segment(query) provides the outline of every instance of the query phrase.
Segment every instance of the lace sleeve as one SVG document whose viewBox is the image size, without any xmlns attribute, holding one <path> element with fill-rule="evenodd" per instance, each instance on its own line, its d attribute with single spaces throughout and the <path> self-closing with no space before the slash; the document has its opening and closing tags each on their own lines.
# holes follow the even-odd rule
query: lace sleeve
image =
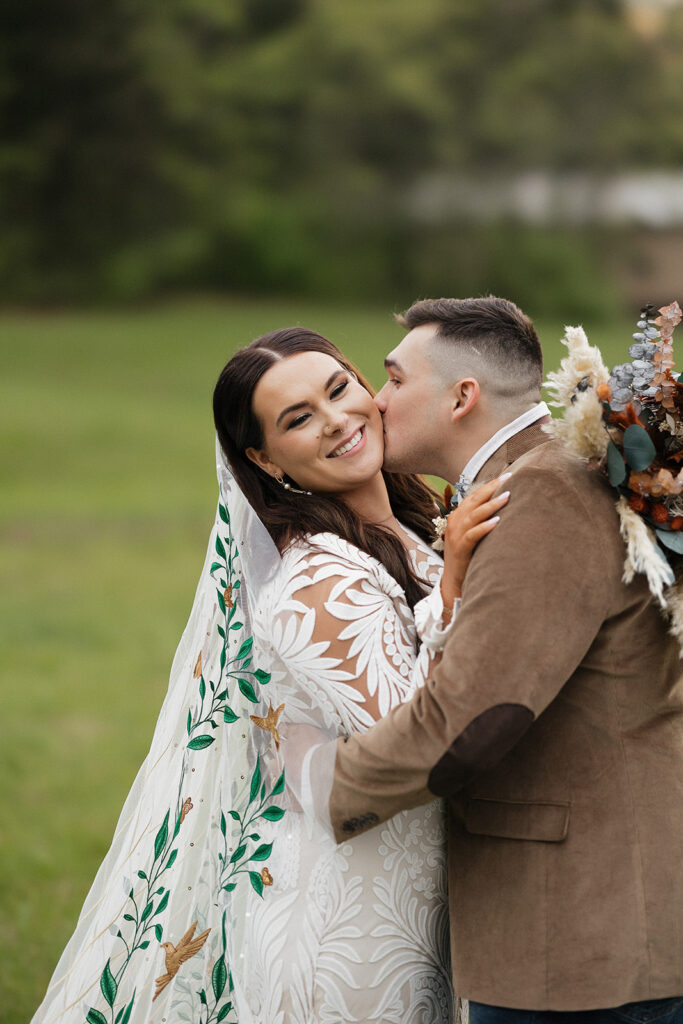
<svg viewBox="0 0 683 1024">
<path fill-rule="evenodd" d="M 363 731 L 413 694 L 428 678 L 441 655 L 432 653 L 426 644 L 419 647 L 413 615 L 400 586 L 375 559 L 334 536 L 326 534 L 317 547 L 288 552 L 286 557 L 287 585 L 275 609 L 272 635 L 289 693 L 289 713 L 284 713 L 282 753 L 290 791 L 302 808 L 332 836 L 327 807 L 331 788 L 337 737 Z M 282 698 L 287 703 L 286 690 Z"/>
<path fill-rule="evenodd" d="M 332 704 L 342 733 L 365 729 L 410 696 L 428 677 L 437 657 L 425 649 L 418 650 L 414 619 L 401 588 L 375 560 L 337 538 L 329 538 L 325 535 L 325 550 L 307 550 L 292 563 L 287 596 L 276 612 L 275 633 L 278 638 L 278 653 L 291 681 L 303 684 L 313 709 L 317 699 L 325 706 Z"/>
</svg>

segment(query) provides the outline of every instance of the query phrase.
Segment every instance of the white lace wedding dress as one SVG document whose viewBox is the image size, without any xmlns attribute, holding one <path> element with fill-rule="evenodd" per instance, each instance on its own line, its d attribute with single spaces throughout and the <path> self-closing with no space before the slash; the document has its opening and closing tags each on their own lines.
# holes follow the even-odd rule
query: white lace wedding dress
<svg viewBox="0 0 683 1024">
<path fill-rule="evenodd" d="M 239 957 L 242 993 L 255 1024 L 350 1024 L 357 1021 L 396 1024 L 449 1024 L 457 1014 L 450 979 L 443 806 L 436 803 L 401 813 L 378 827 L 338 847 L 302 813 L 289 811 L 269 862 L 272 881 L 265 900 L 247 916 Z M 417 654 L 416 623 L 400 586 L 378 561 L 333 534 L 321 534 L 290 548 L 283 557 L 282 569 L 253 626 L 272 675 L 268 695 L 274 709 L 280 709 L 278 726 L 285 745 L 291 725 L 312 725 L 333 737 L 364 729 L 412 694 L 429 673 L 430 655 L 424 645 Z M 417 572 L 432 583 L 438 581 L 441 559 L 416 536 L 406 533 Z"/>
<path fill-rule="evenodd" d="M 386 1024 L 449 1024 L 460 1014 L 450 984 L 444 826 L 440 803 L 402 813 L 347 843 L 336 846 L 308 789 L 298 786 L 289 758 L 298 736 L 335 737 L 366 728 L 420 686 L 430 670 L 428 650 L 417 651 L 415 619 L 398 584 L 376 560 L 333 535 L 324 534 L 293 546 L 282 558 L 219 458 L 220 500 L 190 618 L 174 659 L 167 693 L 148 754 L 125 801 L 114 836 L 33 1024 Z M 441 560 L 415 536 L 405 534 L 421 577 L 437 581 Z"/>
</svg>

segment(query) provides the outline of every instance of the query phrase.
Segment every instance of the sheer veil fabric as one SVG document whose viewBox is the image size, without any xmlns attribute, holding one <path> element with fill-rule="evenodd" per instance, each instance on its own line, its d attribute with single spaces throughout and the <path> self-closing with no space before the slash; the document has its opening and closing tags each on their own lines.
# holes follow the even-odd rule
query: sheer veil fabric
<svg viewBox="0 0 683 1024">
<path fill-rule="evenodd" d="M 124 805 L 110 849 L 101 866 L 33 1024 L 182 1024 L 320 1024 L 359 1021 L 450 1024 L 458 1010 L 450 987 L 443 817 L 440 804 L 405 812 L 350 844 L 335 846 L 310 783 L 310 759 L 335 748 L 329 739 L 365 727 L 419 685 L 430 668 L 426 649 L 417 656 L 414 623 L 400 587 L 373 558 L 327 533 L 281 554 L 237 486 L 217 444 L 218 508 L 190 618 L 172 664 L 169 685 L 149 751 Z M 326 772 L 316 769 L 316 793 L 328 792 L 329 755 Z M 287 760 L 288 786 L 282 759 L 289 729 L 295 757 Z M 437 558 L 422 544 L 421 556 L 431 571 L 439 571 Z"/>
</svg>

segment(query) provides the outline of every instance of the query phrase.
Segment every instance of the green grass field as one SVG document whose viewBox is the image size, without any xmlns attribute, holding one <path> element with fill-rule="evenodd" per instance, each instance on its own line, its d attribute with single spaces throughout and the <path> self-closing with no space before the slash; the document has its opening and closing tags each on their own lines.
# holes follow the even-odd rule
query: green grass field
<svg viewBox="0 0 683 1024">
<path fill-rule="evenodd" d="M 0 670 L 2 681 L 2 739 L 0 743 L 0 949 L 0 1022 L 26 1024 L 39 1002 L 101 858 L 107 850 L 122 801 L 147 750 L 165 689 L 172 656 L 189 612 L 215 508 L 214 446 L 210 399 L 217 372 L 235 349 L 266 330 L 299 322 L 331 337 L 379 385 L 383 378 L 382 357 L 401 337 L 386 309 L 356 310 L 271 302 L 222 302 L 206 299 L 123 313 L 0 314 Z M 620 330 L 587 329 L 610 363 L 625 360 L 630 331 L 628 324 Z M 548 369 L 561 359 L 562 323 L 540 325 Z"/>
</svg>

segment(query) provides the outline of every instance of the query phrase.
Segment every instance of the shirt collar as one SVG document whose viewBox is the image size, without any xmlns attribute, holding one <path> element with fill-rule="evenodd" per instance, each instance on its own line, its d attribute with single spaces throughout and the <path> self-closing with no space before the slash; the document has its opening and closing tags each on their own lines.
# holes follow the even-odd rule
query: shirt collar
<svg viewBox="0 0 683 1024">
<path fill-rule="evenodd" d="M 455 487 L 456 492 L 460 493 L 469 488 L 474 481 L 484 465 L 499 448 L 515 435 L 547 415 L 550 415 L 550 411 L 546 403 L 542 401 L 531 408 L 498 430 L 472 457 L 466 465 Z"/>
</svg>

